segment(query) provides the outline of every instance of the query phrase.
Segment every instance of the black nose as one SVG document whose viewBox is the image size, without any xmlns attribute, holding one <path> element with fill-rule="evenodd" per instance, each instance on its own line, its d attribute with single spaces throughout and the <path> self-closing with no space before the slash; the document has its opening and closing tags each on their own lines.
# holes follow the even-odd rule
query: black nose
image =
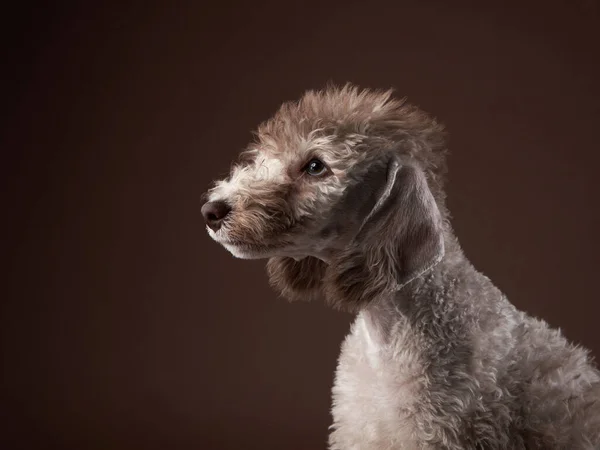
<svg viewBox="0 0 600 450">
<path fill-rule="evenodd" d="M 232 209 L 224 202 L 220 201 L 214 201 L 212 202 L 208 202 L 203 205 L 201 209 L 201 212 L 207 224 L 213 231 L 217 231 L 221 226 L 223 220 Z"/>
</svg>

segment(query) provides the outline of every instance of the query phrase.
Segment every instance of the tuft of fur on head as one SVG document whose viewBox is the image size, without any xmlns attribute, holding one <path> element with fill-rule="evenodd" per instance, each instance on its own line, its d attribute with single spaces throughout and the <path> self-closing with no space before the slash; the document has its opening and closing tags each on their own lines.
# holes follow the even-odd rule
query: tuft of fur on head
<svg viewBox="0 0 600 450">
<path fill-rule="evenodd" d="M 330 140 L 341 140 L 345 137 L 359 141 L 366 138 L 378 139 L 383 144 L 402 143 L 402 153 L 416 160 L 426 172 L 437 201 L 444 201 L 443 184 L 447 170 L 446 161 L 447 150 L 445 140 L 446 134 L 442 125 L 419 108 L 406 102 L 406 98 L 393 98 L 394 90 L 361 89 L 350 82 L 341 87 L 330 84 L 325 90 L 308 90 L 299 101 L 284 103 L 272 118 L 259 126 L 256 135 L 259 141 L 252 148 L 268 148 L 276 152 L 304 144 L 309 136 Z"/>
</svg>

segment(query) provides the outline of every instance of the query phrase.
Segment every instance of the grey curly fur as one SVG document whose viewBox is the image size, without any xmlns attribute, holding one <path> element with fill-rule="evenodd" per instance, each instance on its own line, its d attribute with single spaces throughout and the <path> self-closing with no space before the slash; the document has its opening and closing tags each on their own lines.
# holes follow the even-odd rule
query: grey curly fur
<svg viewBox="0 0 600 450">
<path fill-rule="evenodd" d="M 292 301 L 322 298 L 333 307 L 358 314 L 342 347 L 333 390 L 333 422 L 329 439 L 330 449 L 600 449 L 600 376 L 586 350 L 572 344 L 544 322 L 517 310 L 491 281 L 472 266 L 463 253 L 451 228 L 443 188 L 446 150 L 442 126 L 420 110 L 391 96 L 391 91 L 362 90 L 350 85 L 309 92 L 298 102 L 284 104 L 272 119 L 259 126 L 256 138 L 226 180 L 219 181 L 209 193 L 210 202 L 226 202 L 231 210 L 218 229 L 208 229 L 211 236 L 240 258 L 268 258 L 267 269 L 272 286 Z M 306 163 L 316 156 L 327 165 L 327 174 L 312 177 L 305 172 Z"/>
</svg>

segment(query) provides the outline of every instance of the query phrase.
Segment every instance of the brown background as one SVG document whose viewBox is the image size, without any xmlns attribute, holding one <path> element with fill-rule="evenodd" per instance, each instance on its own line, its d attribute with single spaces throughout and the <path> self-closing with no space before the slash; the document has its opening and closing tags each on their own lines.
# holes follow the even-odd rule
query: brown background
<svg viewBox="0 0 600 450">
<path fill-rule="evenodd" d="M 274 297 L 264 274 L 264 262 L 236 260 L 209 239 L 202 226 L 199 197 L 212 180 L 226 173 L 231 160 L 250 138 L 250 130 L 273 113 L 282 101 L 296 98 L 307 88 L 320 88 L 328 81 L 351 82 L 370 87 L 392 87 L 445 122 L 451 134 L 449 201 L 456 231 L 469 258 L 520 307 L 562 328 L 570 338 L 600 353 L 598 274 L 600 248 L 598 210 L 598 128 L 600 116 L 600 8 L 596 0 L 498 2 L 428 1 L 351 2 L 342 0 L 322 3 L 246 2 L 237 5 L 165 2 L 159 7 L 146 2 L 42 7 L 3 13 L 6 53 L 2 87 L 6 112 L 2 137 L 3 249 L 7 265 L 1 314 L 2 368 L 0 435 L 2 448 L 125 449 L 324 449 L 329 421 L 329 393 L 338 350 L 351 318 L 316 304 L 289 304 Z"/>
</svg>

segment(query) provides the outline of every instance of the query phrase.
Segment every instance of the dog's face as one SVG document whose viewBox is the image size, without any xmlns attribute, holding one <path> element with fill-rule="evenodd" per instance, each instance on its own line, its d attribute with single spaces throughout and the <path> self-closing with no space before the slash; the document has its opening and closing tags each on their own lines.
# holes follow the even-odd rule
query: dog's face
<svg viewBox="0 0 600 450">
<path fill-rule="evenodd" d="M 312 298 L 322 293 L 334 305 L 352 309 L 396 288 L 422 273 L 443 255 L 443 221 L 437 202 L 444 202 L 437 172 L 443 165 L 443 143 L 441 127 L 418 109 L 390 99 L 390 92 L 361 91 L 347 86 L 318 93 L 309 92 L 297 103 L 285 103 L 273 118 L 259 127 L 256 142 L 252 143 L 234 166 L 228 178 L 216 183 L 202 209 L 210 236 L 237 257 L 250 259 L 267 258 L 271 283 L 288 298 Z M 432 180 L 435 184 L 438 200 L 429 188 Z"/>
<path fill-rule="evenodd" d="M 230 251 L 234 256 L 242 258 L 269 258 L 275 256 L 285 256 L 299 259 L 308 256 L 324 258 L 351 238 L 365 214 L 366 192 L 371 186 L 356 190 L 356 186 L 373 164 L 374 152 L 367 154 L 363 136 L 328 134 L 318 130 L 312 130 L 292 141 L 278 141 L 264 137 L 242 154 L 242 161 L 235 165 L 227 179 L 218 182 L 210 192 L 203 211 L 207 217 L 207 229 L 211 237 Z"/>
</svg>

